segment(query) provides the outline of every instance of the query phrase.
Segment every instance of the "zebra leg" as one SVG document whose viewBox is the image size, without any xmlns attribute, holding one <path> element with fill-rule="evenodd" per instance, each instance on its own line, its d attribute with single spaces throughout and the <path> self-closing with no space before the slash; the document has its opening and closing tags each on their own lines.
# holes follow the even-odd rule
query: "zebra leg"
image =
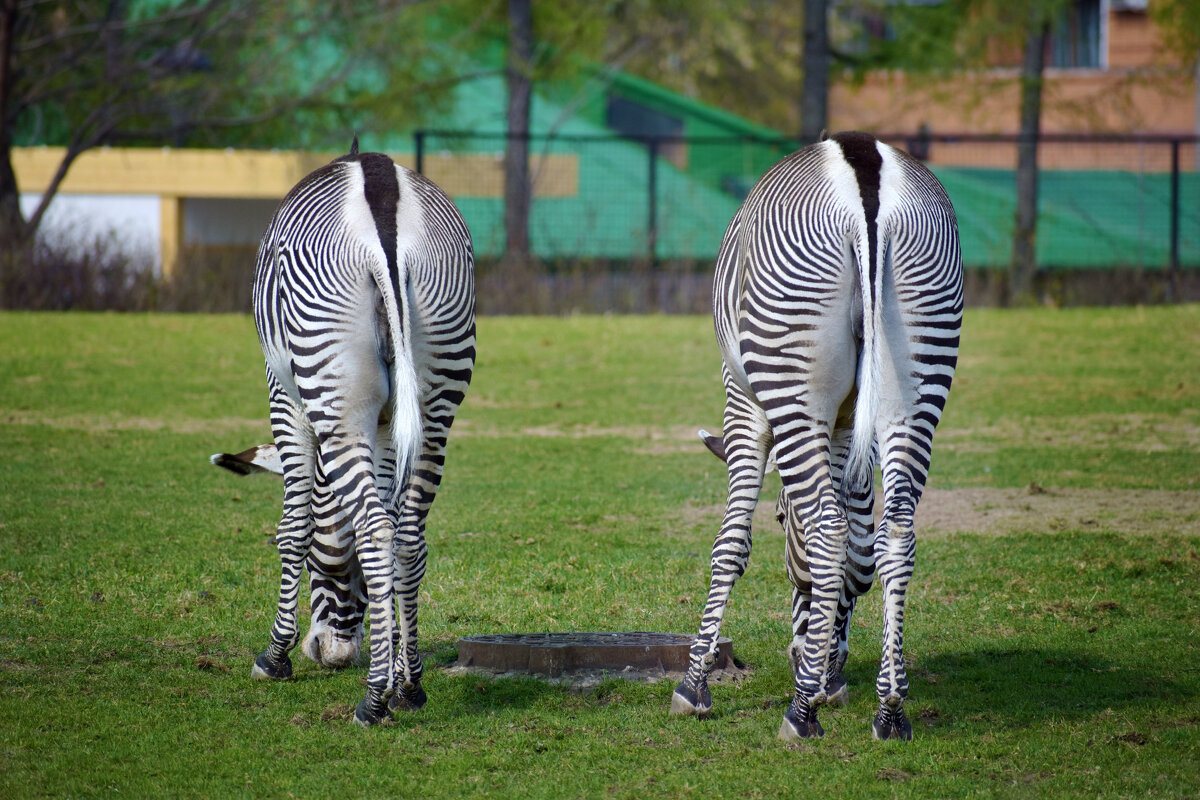
<svg viewBox="0 0 1200 800">
<path fill-rule="evenodd" d="M 391 700 L 391 709 L 413 711 L 421 708 L 427 703 L 427 696 L 421 685 L 423 674 L 423 664 L 418 651 L 418 632 L 417 619 L 419 587 L 426 571 L 427 549 L 424 533 L 424 518 L 416 523 L 410 515 L 404 515 L 397 529 L 395 544 L 394 577 L 395 592 L 398 604 L 397 631 L 394 668 L 396 677 L 397 689 Z"/>
<path fill-rule="evenodd" d="M 404 492 L 394 541 L 395 563 L 394 582 L 398 605 L 398 632 L 395 662 L 397 690 L 391 701 L 395 710 L 418 710 L 426 704 L 427 696 L 421 685 L 423 665 L 418 648 L 418 592 L 426 571 L 427 551 L 425 524 L 443 477 L 448 432 L 468 387 L 473 357 L 473 335 L 465 340 L 456 329 L 449 334 L 427 330 L 420 357 L 422 384 L 427 387 L 422 396 L 423 419 L 422 446 Z M 456 363 L 466 369 L 446 369 Z"/>
<path fill-rule="evenodd" d="M 907 468 L 896 456 L 895 450 L 885 446 L 883 477 L 884 495 L 884 511 L 874 545 L 876 565 L 884 596 L 882 653 L 880 669 L 876 684 L 879 708 L 873 722 L 873 734 L 876 739 L 912 739 L 912 729 L 903 707 L 909 688 L 903 653 L 903 620 L 906 592 L 915 564 L 915 538 L 913 518 L 924 478 L 915 486 Z M 908 448 L 910 443 L 899 442 L 897 448 Z"/>
<path fill-rule="evenodd" d="M 811 612 L 812 584 L 802 540 L 803 528 L 795 514 L 794 507 L 787 498 L 786 490 L 781 490 L 777 503 L 777 519 L 785 531 L 785 563 L 789 580 L 792 585 L 792 620 L 793 638 L 788 648 L 787 653 L 794 679 L 799 673 L 801 660 Z M 792 531 L 798 531 L 802 546 L 794 549 L 791 544 L 793 540 Z"/>
<path fill-rule="evenodd" d="M 940 265 L 936 272 L 927 263 L 927 242 L 912 242 L 897 237 L 894 274 L 884 288 L 885 297 L 894 293 L 895 303 L 884 303 L 881 343 L 883 363 L 896 365 L 896 371 L 884 373 L 878 419 L 892 422 L 877 426 L 885 509 L 874 542 L 876 569 L 884 596 L 882 653 L 876 689 L 880 706 L 873 721 L 873 736 L 878 739 L 912 739 L 912 727 L 903 710 L 909 687 L 904 661 L 903 628 L 906 593 L 914 569 L 916 544 L 914 514 L 923 493 L 931 461 L 933 437 L 950 389 L 956 361 L 962 307 L 961 275 L 956 258 Z M 911 264 L 921 265 L 910 272 L 905 266 Z"/>
<path fill-rule="evenodd" d="M 284 490 L 283 513 L 275 536 L 281 564 L 280 590 L 275 618 L 271 629 L 269 647 L 257 656 L 252 669 L 252 678 L 286 680 L 293 673 L 289 654 L 298 641 L 297 609 L 302 570 L 310 549 L 313 535 L 311 500 L 313 492 L 314 448 L 311 433 L 300 410 L 281 388 L 268 369 L 268 378 L 272 428 L 284 471 Z"/>
<path fill-rule="evenodd" d="M 845 584 L 850 525 L 833 472 L 834 435 L 843 403 L 851 393 L 855 373 L 846 366 L 855 364 L 853 331 L 836 317 L 833 323 L 794 322 L 807 327 L 810 340 L 787 350 L 781 344 L 769 370 L 751 377 L 776 437 L 775 453 L 786 502 L 784 521 L 787 568 L 799 595 L 809 594 L 807 621 L 800 603 L 793 624 L 792 660 L 795 667 L 794 695 L 779 730 L 779 738 L 790 739 L 824 735 L 816 716 L 819 705 L 837 701 L 845 686 L 840 674 L 841 642 L 849 617 L 849 593 Z M 794 392 L 778 390 L 779 386 L 802 387 Z"/>
<path fill-rule="evenodd" d="M 815 496 L 797 501 L 791 498 L 804 487 L 786 484 L 795 466 L 791 455 L 781 446 L 776 453 L 791 503 L 802 522 L 802 535 L 794 528 L 786 530 L 786 548 L 789 575 L 808 577 L 807 586 L 796 586 L 798 593 L 808 589 L 810 599 L 807 619 L 803 626 L 803 636 L 793 640 L 793 648 L 799 647 L 799 653 L 792 654 L 795 671 L 795 692 L 780 729 L 780 738 L 789 739 L 824 735 L 817 718 L 817 707 L 828 702 L 831 693 L 829 664 L 838 655 L 836 628 L 839 602 L 843 595 L 844 566 L 850 526 L 830 487 Z"/>
<path fill-rule="evenodd" d="M 390 719 L 387 704 L 395 685 L 392 670 L 392 641 L 394 625 L 392 546 L 394 527 L 380 499 L 376 481 L 375 438 L 380 410 L 387 399 L 383 382 L 373 384 L 367 379 L 378 366 L 373 341 L 365 343 L 346 341 L 338 348 L 345 360 L 340 364 L 354 380 L 319 373 L 297 375 L 297 383 L 317 435 L 320 473 L 353 526 L 355 550 L 365 582 L 370 631 L 370 657 L 365 698 L 356 709 L 355 722 L 369 726 Z"/>
<path fill-rule="evenodd" d="M 727 369 L 722 368 L 727 397 L 723 431 L 729 486 L 724 517 L 712 549 L 710 587 L 698 634 L 690 650 L 688 671 L 673 693 L 670 714 L 704 716 L 710 712 L 712 703 L 707 681 L 715 665 L 719 631 L 732 588 L 747 566 L 752 543 L 751 522 L 761 489 L 764 471 L 771 440 L 765 415 L 734 383 Z"/>
<path fill-rule="evenodd" d="M 848 689 L 843 673 L 848 656 L 850 623 L 857 598 L 871 587 L 874 569 L 873 544 L 873 486 L 869 483 L 865 490 L 857 491 L 851 490 L 842 496 L 849 524 L 849 535 L 844 580 L 837 605 L 834 625 L 836 646 L 830 648 L 826 668 L 827 704 L 844 706 L 848 704 Z M 785 490 L 780 493 L 776 515 L 786 534 L 790 548 L 786 560 L 789 578 L 793 586 L 792 610 L 793 640 L 788 649 L 788 655 L 794 674 L 799 674 L 811 612 L 812 577 L 809 571 L 804 539 L 804 527 L 796 506 L 790 504 Z M 850 429 L 840 418 L 831 443 L 830 468 L 835 489 L 840 495 L 843 469 L 849 446 Z"/>
<path fill-rule="evenodd" d="M 315 524 L 314 541 L 308 559 L 311 593 L 311 625 L 301 647 L 307 657 L 323 666 L 336 669 L 347 667 L 359 660 L 367 601 L 365 584 L 355 550 L 353 528 L 350 520 L 319 473 L 313 500 Z"/>
<path fill-rule="evenodd" d="M 849 537 L 842 596 L 839 600 L 836 622 L 837 649 L 831 656 L 829 666 L 829 704 L 844 706 L 849 703 L 849 695 L 843 672 L 848 658 L 850 626 L 857 598 L 865 594 L 872 585 L 875 571 L 874 548 L 874 481 L 868 481 L 864 487 L 846 487 L 842 485 L 844 464 L 849 451 L 852 428 L 851 418 L 839 418 L 831 444 L 831 471 L 835 488 L 842 500 L 849 524 Z M 853 406 L 853 396 L 844 405 L 845 409 Z"/>
<path fill-rule="evenodd" d="M 329 435 L 321 441 L 322 466 L 333 490 L 350 513 L 355 533 L 355 548 L 365 581 L 370 629 L 370 665 L 368 671 L 366 696 L 356 709 L 355 722 L 364 725 L 372 725 L 391 718 L 387 706 L 393 690 L 392 655 L 394 622 L 392 556 L 391 543 L 394 529 L 377 496 L 371 442 Z"/>
</svg>

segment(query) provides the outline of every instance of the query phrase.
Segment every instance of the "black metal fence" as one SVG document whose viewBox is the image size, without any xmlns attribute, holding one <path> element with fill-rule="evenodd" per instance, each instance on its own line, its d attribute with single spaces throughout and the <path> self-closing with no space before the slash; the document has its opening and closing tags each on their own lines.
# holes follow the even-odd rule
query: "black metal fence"
<svg viewBox="0 0 1200 800">
<path fill-rule="evenodd" d="M 419 131 L 414 140 L 416 167 L 448 190 L 469 222 L 480 263 L 481 310 L 494 312 L 629 311 L 708 311 L 710 270 L 725 227 L 756 180 L 774 163 L 799 146 L 795 140 L 748 138 L 634 138 L 570 134 L 529 137 L 533 199 L 529 222 L 531 252 L 528 264 L 497 266 L 504 249 L 503 155 L 507 136 L 453 131 Z M 1043 135 L 1039 142 L 1039 194 L 1037 251 L 1040 285 L 1050 300 L 1067 303 L 1141 302 L 1187 298 L 1200 289 L 1200 140 L 1192 136 Z M 890 134 L 879 137 L 923 159 L 944 183 L 957 211 L 971 302 L 987 303 L 997 297 L 1010 257 L 1015 205 L 1016 135 Z"/>
</svg>

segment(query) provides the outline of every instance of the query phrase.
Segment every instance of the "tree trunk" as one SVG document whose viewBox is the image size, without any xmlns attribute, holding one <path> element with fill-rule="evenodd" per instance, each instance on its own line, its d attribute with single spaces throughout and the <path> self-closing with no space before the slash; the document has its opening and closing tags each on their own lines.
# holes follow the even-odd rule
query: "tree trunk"
<svg viewBox="0 0 1200 800">
<path fill-rule="evenodd" d="M 529 175 L 529 133 L 532 79 L 532 21 L 531 0 L 508 0 L 509 43 L 506 68 L 508 93 L 507 116 L 508 136 L 505 153 L 505 220 L 506 246 L 504 260 L 510 264 L 527 262 L 529 257 L 529 220 L 531 200 L 531 191 Z"/>
<path fill-rule="evenodd" d="M 12 163 L 12 144 L 9 124 L 12 116 L 9 106 L 12 99 L 13 49 L 18 10 L 16 0 L 1 0 L 0 5 L 0 256 L 12 258 L 26 246 L 29 235 L 28 227 L 20 209 L 19 187 Z"/>
<path fill-rule="evenodd" d="M 830 58 L 827 25 L 827 0 L 804 0 L 803 23 L 804 27 L 802 61 L 803 81 L 801 105 L 801 138 L 803 145 L 818 141 L 827 127 L 829 71 Z"/>
<path fill-rule="evenodd" d="M 1037 270 L 1036 253 L 1036 235 L 1038 192 L 1038 149 L 1045 55 L 1050 31 L 1049 21 L 1040 17 L 1035 3 L 1030 27 L 1026 37 L 1025 48 L 1020 84 L 1020 129 L 1017 147 L 1016 206 L 1012 253 L 1009 272 L 1008 301 L 1015 305 L 1028 305 L 1035 302 L 1033 281 Z"/>
</svg>

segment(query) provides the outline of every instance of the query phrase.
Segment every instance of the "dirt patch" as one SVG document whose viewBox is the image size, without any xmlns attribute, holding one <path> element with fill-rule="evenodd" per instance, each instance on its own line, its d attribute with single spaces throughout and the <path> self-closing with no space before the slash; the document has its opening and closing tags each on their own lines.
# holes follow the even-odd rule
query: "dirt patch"
<svg viewBox="0 0 1200 800">
<path fill-rule="evenodd" d="M 985 453 L 1012 447 L 1066 448 L 1106 449 L 1114 447 L 1135 452 L 1164 452 L 1200 448 L 1200 425 L 1194 409 L 1175 414 L 1098 414 L 1078 415 L 1068 420 L 1059 421 L 1052 427 L 1030 424 L 1028 419 L 1008 419 L 988 426 L 938 429 L 936 440 L 937 448 L 963 453 Z"/>
<path fill-rule="evenodd" d="M 216 435 L 247 433 L 270 438 L 269 424 L 267 418 L 255 419 L 228 417 L 207 419 L 185 418 L 162 418 L 127 416 L 112 414 L 104 415 L 71 414 L 52 417 L 35 412 L 19 410 L 5 410 L 0 417 L 0 422 L 12 425 L 44 426 L 57 429 L 99 433 L 115 431 L 168 431 L 181 434 L 209 433 Z"/>
<path fill-rule="evenodd" d="M 916 524 L 920 536 L 967 532 L 994 534 L 1072 530 L 1112 531 L 1138 535 L 1170 533 L 1200 535 L 1200 492 L 1186 491 L 1043 488 L 1033 486 L 1023 489 L 1001 489 L 983 488 L 927 491 L 918 508 Z"/>
<path fill-rule="evenodd" d="M 627 451 L 630 455 L 651 456 L 704 453 L 695 426 L 599 426 L 593 425 L 529 426 L 518 429 L 508 429 L 475 424 L 470 420 L 455 421 L 452 437 L 477 438 L 583 439 L 607 437 L 630 439 L 633 443 Z"/>
<path fill-rule="evenodd" d="M 993 535 L 1007 535 L 1017 533 L 1050 533 L 1065 530 L 1111 531 L 1136 535 L 1179 534 L 1200 536 L 1200 491 L 1074 489 L 1031 486 L 1021 489 L 976 488 L 926 491 L 917 511 L 916 527 L 919 538 L 929 538 L 963 532 Z M 721 505 L 685 507 L 680 513 L 690 523 L 710 521 L 713 526 L 718 525 L 724 510 Z M 775 499 L 763 497 L 755 512 L 754 525 L 760 531 L 774 525 Z M 881 499 L 877 497 L 876 518 L 881 514 Z"/>
</svg>

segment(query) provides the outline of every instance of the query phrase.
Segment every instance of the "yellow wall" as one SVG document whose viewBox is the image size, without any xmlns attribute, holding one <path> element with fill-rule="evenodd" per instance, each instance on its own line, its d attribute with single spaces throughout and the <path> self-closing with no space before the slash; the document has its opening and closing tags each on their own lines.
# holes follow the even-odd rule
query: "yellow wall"
<svg viewBox="0 0 1200 800">
<path fill-rule="evenodd" d="M 208 198 L 282 198 L 304 175 L 336 158 L 339 154 L 277 151 L 123 148 L 103 148 L 83 153 L 72 166 L 59 191 L 77 194 L 147 194 Z M 498 154 L 437 154 L 424 157 L 423 172 L 452 197 L 500 197 L 503 192 L 503 161 Z M 538 176 L 534 189 L 535 196 L 550 197 L 572 196 L 578 193 L 578 160 L 574 154 L 552 154 L 531 157 L 531 172 Z M 37 193 L 44 191 L 66 152 L 61 147 L 15 148 L 14 165 L 22 192 Z M 396 162 L 411 169 L 416 165 L 411 155 L 392 156 Z"/>
<path fill-rule="evenodd" d="M 210 150 L 196 149 L 102 148 L 85 152 L 73 163 L 58 191 L 63 194 L 111 195 L 157 195 L 160 199 L 160 252 L 164 273 L 172 273 L 185 238 L 183 204 L 189 198 L 280 199 L 308 173 L 336 158 L 339 154 L 286 151 Z M 500 154 L 430 154 L 423 159 L 423 172 L 452 197 L 502 197 L 504 188 L 503 160 Z M 578 157 L 572 154 L 548 154 L 530 157 L 530 169 L 535 178 L 533 193 L 535 197 L 567 197 L 579 194 Z M 13 161 L 20 189 L 24 193 L 44 193 L 66 153 L 63 147 L 14 148 Z M 392 160 L 411 169 L 416 166 L 413 155 L 398 155 Z"/>
</svg>

